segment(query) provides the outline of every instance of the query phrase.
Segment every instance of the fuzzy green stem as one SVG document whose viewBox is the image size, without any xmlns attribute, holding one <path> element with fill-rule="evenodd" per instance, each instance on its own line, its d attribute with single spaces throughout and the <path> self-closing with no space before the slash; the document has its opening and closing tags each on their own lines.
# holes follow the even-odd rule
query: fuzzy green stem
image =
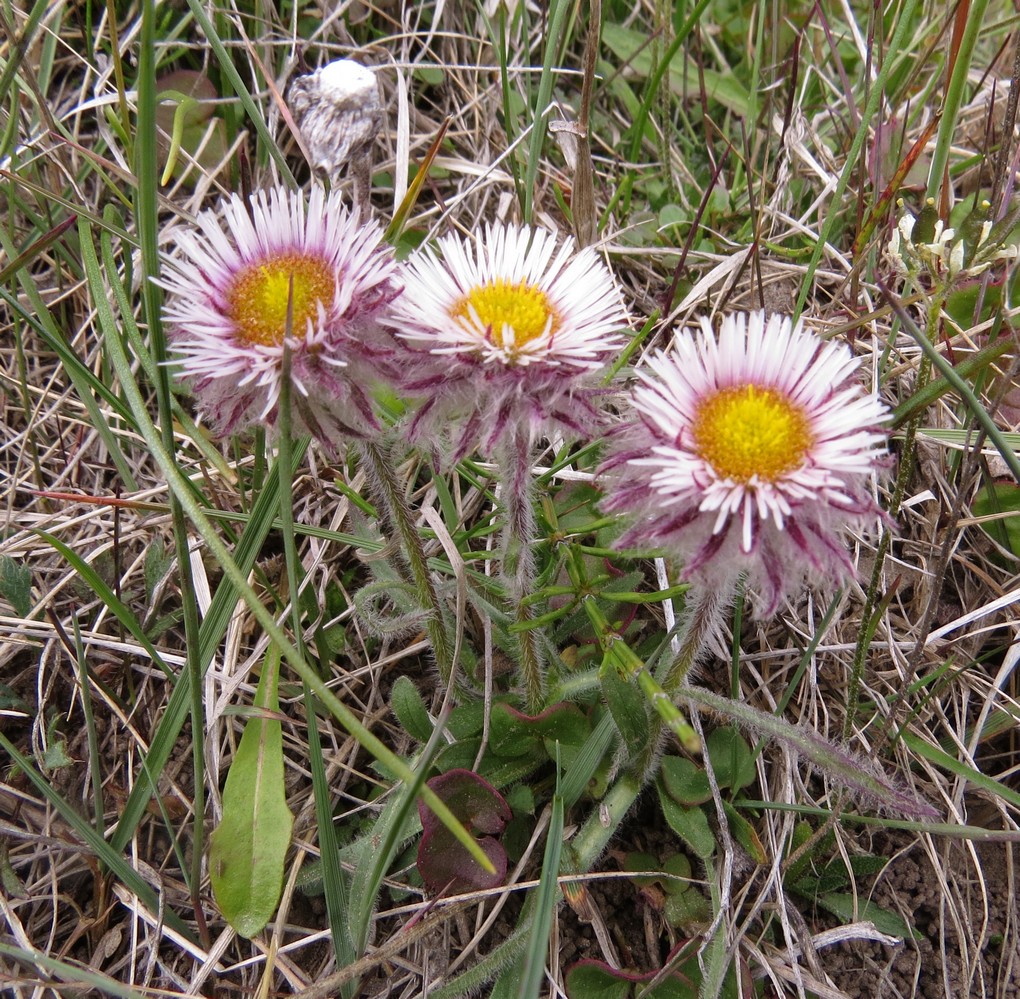
<svg viewBox="0 0 1020 999">
<path fill-rule="evenodd" d="M 530 468 L 531 447 L 527 433 L 518 429 L 504 448 L 499 464 L 503 475 L 503 497 L 506 513 L 503 541 L 502 577 L 512 606 L 519 644 L 519 670 L 528 710 L 540 711 L 544 704 L 543 666 L 537 631 L 533 626 L 533 611 L 524 599 L 534 592 L 534 563 L 531 551 L 531 543 L 536 531 Z"/>
<path fill-rule="evenodd" d="M 454 673 L 453 651 L 435 584 L 429 569 L 422 539 L 417 530 L 402 487 L 396 476 L 390 454 L 384 446 L 376 442 L 360 442 L 361 455 L 365 458 L 375 491 L 382 504 L 381 514 L 387 530 L 395 533 L 401 544 L 401 551 L 411 575 L 418 604 L 426 613 L 426 627 L 443 684 L 450 684 Z"/>
<path fill-rule="evenodd" d="M 649 734 L 644 748 L 589 817 L 573 843 L 576 871 L 587 871 L 598 857 L 626 815 L 644 784 L 654 777 L 663 729 L 668 727 L 690 752 L 699 752 L 701 744 L 697 734 L 673 701 L 676 696 L 688 692 L 685 682 L 693 665 L 697 662 L 718 623 L 719 614 L 732 598 L 732 589 L 714 590 L 706 588 L 692 593 L 686 609 L 687 619 L 679 651 L 660 681 L 651 675 L 640 658 L 613 632 L 593 599 L 585 599 L 584 607 L 599 636 L 600 644 L 622 676 L 634 680 L 655 710 L 655 716 L 649 721 Z"/>
<path fill-rule="evenodd" d="M 690 672 L 702 656 L 708 641 L 718 625 L 720 614 L 732 598 L 733 587 L 729 586 L 722 589 L 705 587 L 688 590 L 684 625 L 677 654 L 662 675 L 654 679 L 644 671 L 647 680 L 643 682 L 639 673 L 639 684 L 648 696 L 648 682 L 656 684 L 659 692 L 650 698 L 658 717 L 651 720 L 648 740 L 641 756 L 633 761 L 633 765 L 649 779 L 653 776 L 662 736 L 664 725 L 676 734 L 681 735 L 672 719 L 671 712 L 682 718 L 682 714 L 674 702 L 677 694 L 686 688 Z M 680 738 L 687 749 L 694 745 L 700 751 L 700 742 L 695 733 L 689 738 Z M 694 732 L 684 718 L 683 736 Z"/>
<path fill-rule="evenodd" d="M 675 694 L 686 682 L 690 672 L 702 655 L 708 642 L 719 622 L 720 614 L 732 599 L 733 587 L 728 586 L 721 589 L 709 587 L 692 588 L 688 590 L 685 609 L 685 624 L 679 643 L 680 648 L 667 671 L 659 678 L 663 688 L 670 695 Z"/>
<path fill-rule="evenodd" d="M 620 777 L 589 816 L 571 843 L 574 871 L 587 872 L 592 868 L 636 800 L 644 783 L 643 779 L 631 770 Z"/>
<path fill-rule="evenodd" d="M 644 663 L 614 631 L 593 598 L 586 596 L 583 606 L 596 631 L 601 648 L 623 678 L 636 682 L 664 724 L 673 732 L 688 751 L 694 753 L 700 752 L 701 744 L 697 734 L 656 679 L 647 670 Z M 649 750 L 646 761 L 639 768 L 642 772 L 650 767 L 661 726 L 656 731 L 656 738 L 649 741 Z"/>
<path fill-rule="evenodd" d="M 753 732 L 786 746 L 799 757 L 815 765 L 831 779 L 861 796 L 910 817 L 933 818 L 938 814 L 931 806 L 915 797 L 912 793 L 895 785 L 877 768 L 827 740 L 810 727 L 792 725 L 781 717 L 758 709 L 744 702 L 721 696 L 701 687 L 687 686 L 678 695 L 688 703 L 722 716 Z"/>
</svg>

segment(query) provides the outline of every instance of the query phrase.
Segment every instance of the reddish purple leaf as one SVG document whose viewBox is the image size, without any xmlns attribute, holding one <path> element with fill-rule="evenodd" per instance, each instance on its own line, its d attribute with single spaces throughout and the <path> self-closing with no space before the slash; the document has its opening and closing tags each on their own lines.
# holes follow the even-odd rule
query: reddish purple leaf
<svg viewBox="0 0 1020 999">
<path fill-rule="evenodd" d="M 455 769 L 427 781 L 428 785 L 443 801 L 469 832 L 476 834 L 479 844 L 496 869 L 493 875 L 483 869 L 423 802 L 418 802 L 423 831 L 418 853 L 417 867 L 427 888 L 434 893 L 452 894 L 495 887 L 505 882 L 508 857 L 497 839 L 512 816 L 506 801 L 492 785 L 473 772 L 465 769 Z"/>
</svg>

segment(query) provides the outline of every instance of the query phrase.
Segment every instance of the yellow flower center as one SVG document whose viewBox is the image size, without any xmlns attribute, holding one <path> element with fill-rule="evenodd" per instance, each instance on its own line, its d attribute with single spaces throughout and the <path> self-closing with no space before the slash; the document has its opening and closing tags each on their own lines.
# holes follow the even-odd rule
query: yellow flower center
<svg viewBox="0 0 1020 999">
<path fill-rule="evenodd" d="M 721 390 L 703 401 L 699 406 L 693 426 L 693 436 L 699 455 L 712 466 L 719 475 L 746 484 L 755 476 L 760 480 L 773 482 L 800 465 L 813 442 L 805 412 L 786 396 L 776 390 L 751 384 Z"/>
<path fill-rule="evenodd" d="M 454 318 L 470 320 L 472 308 L 480 321 L 487 329 L 490 340 L 500 348 L 513 350 L 525 345 L 546 333 L 554 334 L 559 327 L 559 317 L 544 292 L 522 280 L 513 284 L 501 278 L 492 283 L 474 288 L 469 294 L 456 303 L 451 311 Z M 504 330 L 508 326 L 513 332 L 510 342 L 504 341 Z"/>
<path fill-rule="evenodd" d="M 281 344 L 286 334 L 288 302 L 292 298 L 291 332 L 303 333 L 309 320 L 316 319 L 319 302 L 329 303 L 333 299 L 335 284 L 333 271 L 321 257 L 291 251 L 248 265 L 237 273 L 226 294 L 227 301 L 226 312 L 234 324 L 236 337 L 245 343 L 269 346 Z"/>
</svg>

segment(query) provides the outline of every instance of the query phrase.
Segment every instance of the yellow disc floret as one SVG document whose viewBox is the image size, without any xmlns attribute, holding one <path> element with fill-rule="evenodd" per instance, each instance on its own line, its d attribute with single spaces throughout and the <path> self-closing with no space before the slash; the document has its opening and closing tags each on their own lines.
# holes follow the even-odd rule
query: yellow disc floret
<svg viewBox="0 0 1020 999">
<path fill-rule="evenodd" d="M 750 384 L 722 390 L 700 402 L 692 429 L 698 454 L 721 476 L 745 484 L 755 477 L 760 481 L 773 482 L 802 464 L 804 456 L 813 443 L 807 419 L 802 409 L 779 391 Z"/>
<path fill-rule="evenodd" d="M 453 306 L 451 313 L 455 319 L 472 321 L 472 310 L 487 331 L 487 336 L 497 347 L 513 351 L 546 334 L 553 335 L 559 326 L 559 316 L 543 291 L 523 280 L 516 283 L 498 279 L 491 283 L 477 287 Z"/>
<path fill-rule="evenodd" d="M 291 332 L 302 335 L 309 321 L 317 318 L 319 302 L 328 304 L 333 299 L 335 283 L 333 271 L 321 257 L 291 252 L 248 264 L 236 274 L 226 293 L 226 313 L 233 322 L 237 338 L 245 343 L 271 346 L 281 344 L 286 334 L 288 302 L 292 299 Z"/>
</svg>

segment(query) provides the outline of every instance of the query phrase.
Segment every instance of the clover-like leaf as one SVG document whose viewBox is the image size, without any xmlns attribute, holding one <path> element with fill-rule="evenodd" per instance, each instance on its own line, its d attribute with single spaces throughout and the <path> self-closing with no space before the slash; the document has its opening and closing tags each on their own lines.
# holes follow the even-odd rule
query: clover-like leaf
<svg viewBox="0 0 1020 999">
<path fill-rule="evenodd" d="M 574 703 L 560 702 L 549 707 L 537 715 L 528 715 L 504 703 L 494 705 L 491 715 L 490 745 L 494 753 L 503 757 L 513 757 L 526 755 L 543 744 L 558 741 L 562 747 L 579 747 L 584 743 L 591 731 L 590 721 Z"/>
<path fill-rule="evenodd" d="M 757 776 L 754 756 L 746 741 L 737 729 L 728 726 L 716 729 L 708 736 L 707 749 L 720 787 L 738 790 L 754 782 Z"/>
<path fill-rule="evenodd" d="M 498 838 L 512 817 L 511 811 L 505 800 L 494 787 L 474 772 L 466 769 L 454 769 L 426 782 L 470 833 L 475 834 L 480 846 L 495 868 L 495 874 L 487 873 L 422 801 L 418 801 L 423 832 L 418 852 L 417 867 L 427 888 L 434 893 L 457 893 L 496 887 L 505 881 L 507 866 L 507 855 Z"/>
<path fill-rule="evenodd" d="M 674 756 L 664 756 L 661 762 L 661 772 L 664 785 L 669 794 L 681 805 L 690 806 L 704 803 L 711 799 L 711 790 L 705 770 L 687 758 Z"/>
</svg>

